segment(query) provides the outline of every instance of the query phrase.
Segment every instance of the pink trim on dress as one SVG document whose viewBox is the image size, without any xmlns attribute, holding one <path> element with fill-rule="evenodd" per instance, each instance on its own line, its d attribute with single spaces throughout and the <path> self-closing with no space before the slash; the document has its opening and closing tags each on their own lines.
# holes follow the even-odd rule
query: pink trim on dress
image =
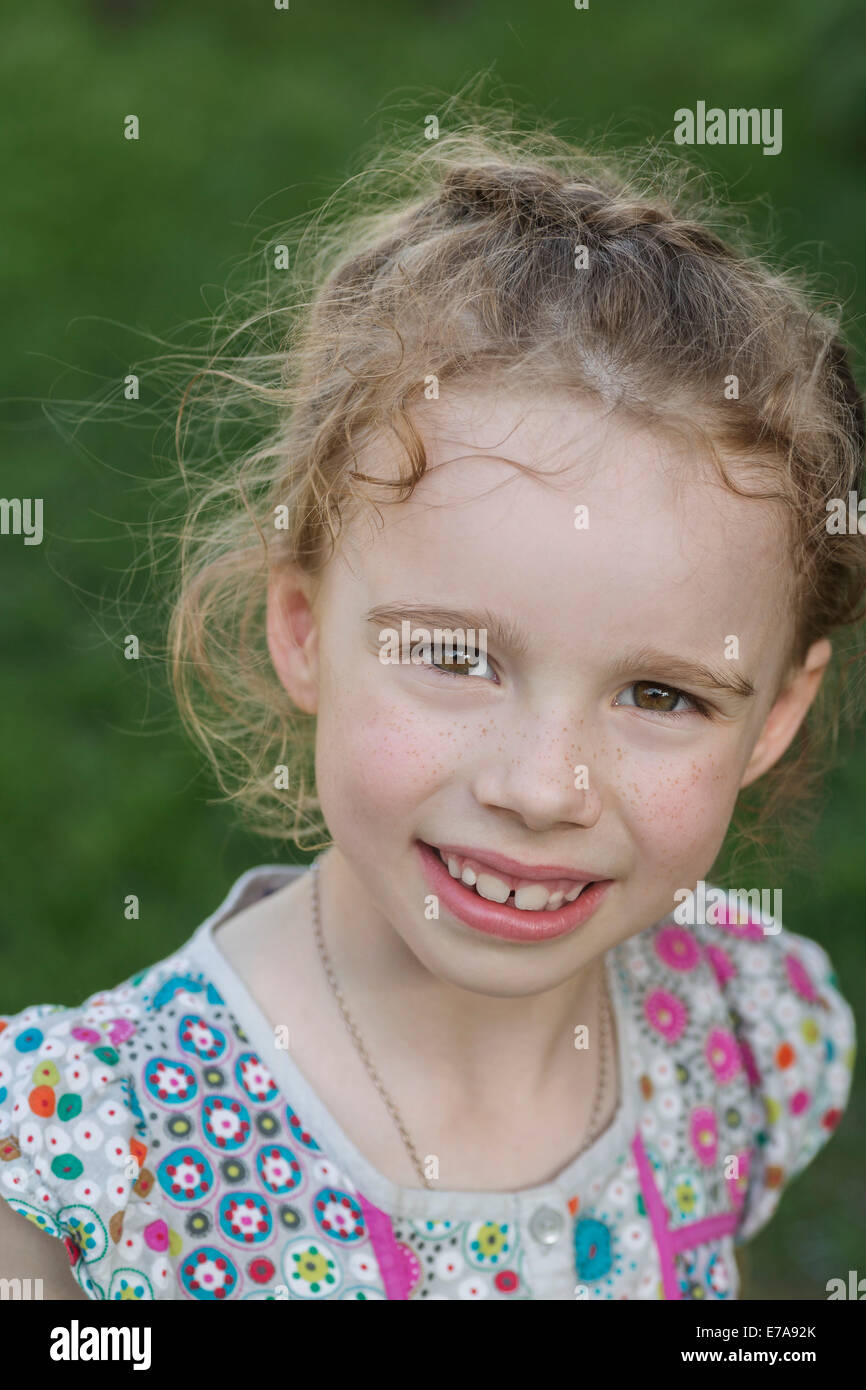
<svg viewBox="0 0 866 1390">
<path fill-rule="evenodd" d="M 736 1230 L 739 1220 L 738 1213 L 728 1212 L 714 1215 L 691 1224 L 673 1229 L 669 1232 L 672 1248 L 677 1252 L 732 1234 Z"/>
<path fill-rule="evenodd" d="M 385 1289 L 387 1300 L 407 1300 L 410 1284 L 409 1267 L 394 1236 L 392 1224 L 386 1213 L 369 1202 L 359 1193 L 357 1198 L 362 1209 L 364 1219 Z"/>
<path fill-rule="evenodd" d="M 635 1136 L 632 1147 L 648 1217 L 651 1224 L 659 1256 L 665 1300 L 682 1300 L 682 1295 L 675 1267 L 676 1253 L 735 1232 L 740 1218 L 737 1212 L 720 1213 L 687 1225 L 670 1229 L 670 1214 L 656 1186 L 651 1166 L 639 1132 Z"/>
</svg>

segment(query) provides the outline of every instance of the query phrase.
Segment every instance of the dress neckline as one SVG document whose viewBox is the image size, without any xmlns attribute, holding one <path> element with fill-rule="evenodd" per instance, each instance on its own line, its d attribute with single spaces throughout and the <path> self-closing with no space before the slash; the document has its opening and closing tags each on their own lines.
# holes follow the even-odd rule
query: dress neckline
<svg viewBox="0 0 866 1390">
<path fill-rule="evenodd" d="M 455 1190 L 402 1187 L 377 1170 L 348 1137 L 286 1050 L 273 1049 L 273 1030 L 259 1004 L 213 940 L 215 929 L 236 913 L 306 872 L 306 866 L 277 864 L 252 867 L 237 880 L 220 906 L 198 927 L 192 939 L 210 978 L 279 1088 L 282 1103 L 291 1106 L 321 1150 L 323 1159 L 330 1158 L 363 1196 L 391 1215 L 427 1222 L 468 1219 L 483 1210 L 486 1220 L 507 1220 L 515 1217 L 515 1208 L 536 1209 L 540 1204 L 565 1204 L 597 1173 L 611 1170 L 618 1153 L 627 1153 L 635 1123 L 635 1092 L 630 1062 L 631 1021 L 618 979 L 619 947 L 613 947 L 604 958 L 617 1041 L 618 1063 L 618 1107 L 606 1128 L 588 1148 L 571 1160 L 548 1182 L 510 1191 Z"/>
</svg>

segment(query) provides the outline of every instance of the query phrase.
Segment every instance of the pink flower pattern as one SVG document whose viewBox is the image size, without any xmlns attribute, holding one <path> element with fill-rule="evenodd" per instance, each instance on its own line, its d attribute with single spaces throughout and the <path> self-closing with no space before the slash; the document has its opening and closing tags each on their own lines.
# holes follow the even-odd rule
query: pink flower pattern
<svg viewBox="0 0 866 1390">
<path fill-rule="evenodd" d="M 717 1080 L 723 1084 L 733 1079 L 740 1069 L 742 1061 L 736 1039 L 732 1033 L 724 1029 L 714 1028 L 707 1038 L 705 1054 Z"/>
<path fill-rule="evenodd" d="M 681 971 L 690 971 L 696 968 L 700 961 L 700 950 L 693 938 L 686 930 L 678 926 L 671 926 L 659 931 L 655 939 L 655 949 L 661 960 L 671 968 Z"/>
<path fill-rule="evenodd" d="M 649 1023 L 669 1042 L 674 1042 L 681 1036 L 687 1025 L 688 1012 L 683 1002 L 669 991 L 659 989 L 652 992 L 645 1001 L 645 1010 Z"/>
<path fill-rule="evenodd" d="M 715 1163 L 718 1144 L 718 1125 L 714 1111 L 708 1107 L 700 1107 L 693 1112 L 690 1123 L 689 1132 L 692 1147 L 702 1165 L 711 1166 Z"/>
</svg>

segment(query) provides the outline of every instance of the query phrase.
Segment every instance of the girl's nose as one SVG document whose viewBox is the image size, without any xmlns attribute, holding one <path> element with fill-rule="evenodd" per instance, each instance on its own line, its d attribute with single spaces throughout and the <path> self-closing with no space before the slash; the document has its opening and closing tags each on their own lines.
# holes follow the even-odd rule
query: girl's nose
<svg viewBox="0 0 866 1390">
<path fill-rule="evenodd" d="M 519 736 L 486 759 L 483 755 L 473 780 L 473 790 L 476 798 L 483 806 L 510 811 L 519 816 L 530 829 L 540 831 L 564 824 L 592 827 L 601 815 L 602 800 L 592 767 L 576 747 L 575 739 L 560 728 L 554 732 L 548 727 L 531 735 Z"/>
</svg>

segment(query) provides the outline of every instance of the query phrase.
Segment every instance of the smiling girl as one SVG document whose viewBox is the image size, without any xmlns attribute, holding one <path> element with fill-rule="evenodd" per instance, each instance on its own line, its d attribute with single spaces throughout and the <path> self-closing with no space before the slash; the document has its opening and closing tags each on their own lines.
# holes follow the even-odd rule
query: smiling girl
<svg viewBox="0 0 866 1390">
<path fill-rule="evenodd" d="M 738 1296 L 734 1249 L 766 1225 L 786 1186 L 828 1140 L 847 1104 L 854 1050 L 854 1021 L 822 946 L 758 915 L 677 924 L 673 905 L 713 870 L 743 790 L 767 779 L 773 812 L 807 782 L 805 758 L 823 728 L 812 705 L 834 656 L 828 635 L 858 622 L 866 575 L 863 537 L 827 534 L 826 503 L 859 487 L 864 415 L 836 323 L 814 310 L 803 285 L 716 233 L 673 187 L 675 165 L 651 187 L 551 136 L 506 134 L 491 127 L 444 135 L 412 161 L 401 148 L 386 199 L 324 226 L 311 256 L 300 241 L 291 290 L 280 282 L 275 350 L 225 353 L 207 368 L 230 406 L 268 404 L 274 427 L 245 455 L 188 471 L 201 482 L 187 524 L 171 641 L 180 706 L 228 785 L 264 831 L 319 853 L 313 865 L 252 868 L 176 954 L 75 1009 L 36 1006 L 6 1019 L 0 1042 L 0 1136 L 8 1273 L 46 1268 L 42 1240 L 19 1217 L 64 1241 L 73 1271 L 57 1270 L 55 1297 L 223 1299 L 712 1299 Z M 386 642 L 409 629 L 483 633 L 484 660 L 470 644 L 385 660 Z"/>
</svg>

